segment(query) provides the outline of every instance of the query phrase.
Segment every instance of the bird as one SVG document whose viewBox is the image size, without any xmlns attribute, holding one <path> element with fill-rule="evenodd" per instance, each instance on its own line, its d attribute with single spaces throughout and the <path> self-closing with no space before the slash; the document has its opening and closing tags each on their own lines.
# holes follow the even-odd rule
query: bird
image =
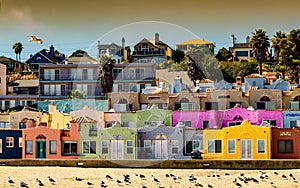
<svg viewBox="0 0 300 188">
<path fill-rule="evenodd" d="M 278 172 L 276 171 L 274 171 L 273 174 L 278 175 Z"/>
<path fill-rule="evenodd" d="M 49 181 L 53 184 L 56 182 L 54 179 L 49 176 L 47 177 Z"/>
<path fill-rule="evenodd" d="M 236 182 L 235 185 L 239 187 L 243 187 L 242 186 L 240 183 Z"/>
<path fill-rule="evenodd" d="M 14 184 L 14 182 L 10 177 L 9 175 L 7 181 L 9 184 Z"/>
<path fill-rule="evenodd" d="M 38 38 L 35 36 L 27 36 L 31 38 L 27 41 L 32 42 L 40 42 L 38 43 L 43 44 L 43 40 Z"/>
<path fill-rule="evenodd" d="M 106 179 L 110 180 L 114 180 L 113 179 L 110 175 L 106 175 Z"/>
<path fill-rule="evenodd" d="M 213 188 L 213 186 L 209 184 L 208 183 L 208 188 Z"/>
<path fill-rule="evenodd" d="M 92 186 L 93 184 L 93 183 L 87 180 L 86 183 L 88 186 Z"/>
<path fill-rule="evenodd" d="M 115 179 L 115 183 L 116 181 L 119 185 L 120 183 L 121 185 L 122 181 L 118 179 Z"/>
<path fill-rule="evenodd" d="M 29 187 L 26 185 L 28 184 L 23 181 L 20 181 L 19 184 L 20 187 Z"/>
<path fill-rule="evenodd" d="M 108 186 L 107 185 L 106 186 L 104 181 L 101 181 L 101 182 L 100 186 L 104 188 Z"/>
<path fill-rule="evenodd" d="M 38 186 L 44 186 L 44 185 L 41 180 L 40 181 L 37 177 L 36 179 L 36 182 Z"/>
<path fill-rule="evenodd" d="M 140 188 L 147 188 L 147 186 L 146 186 L 142 184 L 141 184 Z"/>
<path fill-rule="evenodd" d="M 137 176 L 141 178 L 141 179 L 145 179 L 146 178 L 145 175 L 141 174 L 135 174 L 135 176 Z"/>
<path fill-rule="evenodd" d="M 292 173 L 289 173 L 288 176 L 290 177 L 294 177 Z"/>
<path fill-rule="evenodd" d="M 281 177 L 285 179 L 288 177 L 284 174 L 283 173 Z"/>
<path fill-rule="evenodd" d="M 160 183 L 160 181 L 152 175 L 151 174 L 152 178 L 152 181 L 156 183 Z"/>
<path fill-rule="evenodd" d="M 224 175 L 229 176 L 227 175 L 231 175 L 228 173 L 226 171 Z"/>
<path fill-rule="evenodd" d="M 196 187 L 203 187 L 203 185 L 198 182 L 193 185 Z"/>
<path fill-rule="evenodd" d="M 82 181 L 82 178 L 76 177 L 75 176 L 75 180 L 78 181 Z"/>
</svg>

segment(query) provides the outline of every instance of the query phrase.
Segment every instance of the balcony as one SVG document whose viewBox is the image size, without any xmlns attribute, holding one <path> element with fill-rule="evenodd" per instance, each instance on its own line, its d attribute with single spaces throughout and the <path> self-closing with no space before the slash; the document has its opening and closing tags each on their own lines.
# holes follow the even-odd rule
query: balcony
<svg viewBox="0 0 300 188">
<path fill-rule="evenodd" d="M 151 51 L 145 50 L 143 51 L 133 51 L 132 55 L 135 56 L 150 56 L 161 55 L 165 55 L 165 51 L 164 50 L 156 51 Z"/>
<path fill-rule="evenodd" d="M 79 75 L 63 74 L 57 75 L 51 74 L 40 74 L 40 81 L 45 81 L 45 82 L 49 81 L 54 82 L 62 82 L 77 81 L 94 82 L 98 81 L 98 75 L 94 75 L 90 76 L 86 75 Z"/>
<path fill-rule="evenodd" d="M 138 73 L 134 74 L 122 73 L 116 73 L 118 74 L 114 74 L 113 77 L 116 82 L 116 80 L 119 81 L 134 81 L 149 80 L 153 80 L 155 77 L 156 76 L 152 73 Z"/>
</svg>

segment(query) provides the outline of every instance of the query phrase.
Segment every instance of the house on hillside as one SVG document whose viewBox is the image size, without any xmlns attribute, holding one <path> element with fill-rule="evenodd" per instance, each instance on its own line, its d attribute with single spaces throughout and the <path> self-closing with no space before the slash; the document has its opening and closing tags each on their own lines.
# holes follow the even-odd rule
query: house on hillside
<svg viewBox="0 0 300 188">
<path fill-rule="evenodd" d="M 29 56 L 31 57 L 25 62 L 28 64 L 30 70 L 35 71 L 39 71 L 39 65 L 52 63 L 51 64 L 56 63 L 60 64 L 61 63 L 65 60 L 65 55 L 61 53 L 57 53 L 55 50 L 53 45 L 51 45 L 49 50 L 45 49 L 42 50 L 38 52 L 34 55 Z"/>
<path fill-rule="evenodd" d="M 10 58 L 4 56 L 0 56 L 0 64 L 2 64 L 6 65 L 6 67 L 7 71 L 11 72 L 20 73 L 20 72 L 27 71 L 28 69 L 28 67 L 26 63 L 14 60 Z"/>
<path fill-rule="evenodd" d="M 214 43 L 204 40 L 200 39 L 193 39 L 189 40 L 176 44 L 176 48 L 179 50 L 184 51 L 182 52 L 187 52 L 190 48 L 192 46 L 196 45 L 200 45 L 209 48 L 212 54 L 214 54 L 214 50 L 215 46 Z"/>
<path fill-rule="evenodd" d="M 150 63 L 159 64 L 166 61 L 171 60 L 172 52 L 172 48 L 168 45 L 160 40 L 159 38 L 159 34 L 155 32 L 155 38 L 153 39 L 147 39 L 145 38 L 143 39 L 135 45 L 132 54 L 133 61 L 136 63 Z"/>
</svg>

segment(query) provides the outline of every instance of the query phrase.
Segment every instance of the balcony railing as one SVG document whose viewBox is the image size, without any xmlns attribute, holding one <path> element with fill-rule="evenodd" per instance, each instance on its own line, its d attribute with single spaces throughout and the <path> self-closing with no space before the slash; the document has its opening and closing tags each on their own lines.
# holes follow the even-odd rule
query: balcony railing
<svg viewBox="0 0 300 188">
<path fill-rule="evenodd" d="M 156 55 L 164 55 L 165 53 L 165 51 L 164 50 L 158 51 L 150 51 L 144 50 L 146 51 L 133 51 L 132 55 L 135 56 L 141 56 Z"/>
<path fill-rule="evenodd" d="M 47 81 L 67 81 L 71 80 L 69 81 L 78 80 L 96 80 L 98 79 L 98 75 L 94 75 L 90 76 L 86 75 L 79 75 L 63 74 L 58 75 L 50 74 L 41 74 L 40 76 L 40 80 Z"/>
<path fill-rule="evenodd" d="M 113 75 L 114 80 L 150 80 L 154 79 L 155 75 L 152 73 L 138 73 L 134 74 L 122 73 L 117 73 Z"/>
</svg>

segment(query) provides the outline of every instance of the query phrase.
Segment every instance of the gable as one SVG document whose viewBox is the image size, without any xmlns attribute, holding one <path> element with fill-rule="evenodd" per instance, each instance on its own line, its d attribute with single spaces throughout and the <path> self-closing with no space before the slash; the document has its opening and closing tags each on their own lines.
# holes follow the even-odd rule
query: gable
<svg viewBox="0 0 300 188">
<path fill-rule="evenodd" d="M 26 63 L 31 64 L 37 64 L 48 63 L 52 63 L 56 62 L 52 59 L 51 59 L 43 54 L 39 52 L 37 53 L 30 58 L 30 59 L 26 61 Z"/>
</svg>

